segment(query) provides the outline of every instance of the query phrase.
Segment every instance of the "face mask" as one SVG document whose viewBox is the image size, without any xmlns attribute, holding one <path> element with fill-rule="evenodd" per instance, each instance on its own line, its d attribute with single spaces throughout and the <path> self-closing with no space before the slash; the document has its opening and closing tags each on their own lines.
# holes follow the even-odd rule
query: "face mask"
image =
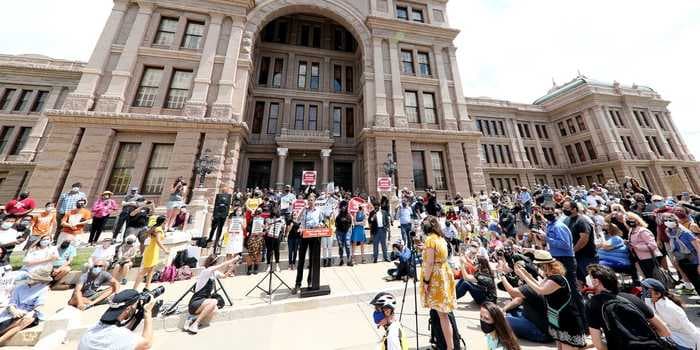
<svg viewBox="0 0 700 350">
<path fill-rule="evenodd" d="M 70 190 L 73 192 L 77 192 L 81 189 L 78 187 L 74 187 Z"/>
<path fill-rule="evenodd" d="M 635 221 L 626 221 L 627 226 L 631 227 L 635 227 L 637 226 L 637 222 Z"/>
<path fill-rule="evenodd" d="M 60 248 L 62 249 L 66 249 L 70 246 L 70 242 L 69 241 L 65 241 L 61 243 Z"/>
<path fill-rule="evenodd" d="M 585 279 L 586 279 L 586 283 L 587 287 L 592 288 L 594 288 L 593 282 L 593 278 L 589 275 L 587 275 Z"/>
<path fill-rule="evenodd" d="M 480 324 L 482 332 L 483 332 L 486 334 L 492 333 L 495 329 L 495 328 L 494 324 L 492 324 L 488 323 L 483 320 L 480 320 Z"/>
<path fill-rule="evenodd" d="M 93 267 L 91 270 L 92 274 L 95 274 L 93 275 L 99 274 L 102 270 L 102 268 L 100 267 Z"/>
<path fill-rule="evenodd" d="M 657 202 L 653 202 L 654 207 L 658 208 L 662 208 L 664 206 L 663 202 L 659 201 L 655 201 Z"/>
<path fill-rule="evenodd" d="M 40 242 L 40 246 L 42 247 L 46 247 L 49 246 L 50 242 L 49 240 L 41 240 Z"/>
<path fill-rule="evenodd" d="M 129 245 L 133 245 L 135 242 L 136 241 L 129 240 L 125 242 L 127 243 L 125 244 Z"/>
<path fill-rule="evenodd" d="M 23 200 L 29 197 L 30 196 L 26 193 L 23 193 L 19 195 L 19 197 L 22 201 Z"/>
<path fill-rule="evenodd" d="M 569 210 L 564 209 L 563 211 L 562 209 L 562 213 L 566 216 L 571 216 L 572 212 L 573 211 Z"/>
<path fill-rule="evenodd" d="M 672 229 L 676 228 L 678 224 L 676 223 L 678 222 L 672 221 L 666 221 L 665 224 L 665 226 Z"/>
<path fill-rule="evenodd" d="M 373 319 L 375 324 L 379 324 L 385 317 L 384 313 L 380 310 L 375 310 L 373 314 Z"/>
<path fill-rule="evenodd" d="M 76 208 L 80 209 L 84 207 L 84 204 L 82 202 L 78 202 L 77 204 L 76 202 Z"/>
<path fill-rule="evenodd" d="M 551 213 L 547 214 L 545 214 L 543 215 L 546 220 L 550 221 L 550 222 L 555 220 L 556 218 L 555 214 Z"/>
<path fill-rule="evenodd" d="M 2 227 L 2 229 L 7 230 L 11 228 L 12 228 L 13 224 L 14 223 L 8 222 L 4 222 L 0 227 Z"/>
</svg>

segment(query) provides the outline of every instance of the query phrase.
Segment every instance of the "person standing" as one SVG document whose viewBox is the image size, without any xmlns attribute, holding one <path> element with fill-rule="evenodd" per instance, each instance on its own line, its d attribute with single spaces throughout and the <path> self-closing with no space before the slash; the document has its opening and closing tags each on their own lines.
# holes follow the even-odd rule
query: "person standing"
<svg viewBox="0 0 700 350">
<path fill-rule="evenodd" d="M 64 217 L 66 213 L 76 208 L 76 203 L 80 200 L 87 200 L 85 193 L 80 191 L 82 184 L 78 182 L 73 184 L 70 191 L 61 194 L 57 203 L 57 222 L 62 223 Z M 58 242 L 59 235 L 63 232 L 63 225 L 57 225 L 53 240 L 55 244 Z"/>
<path fill-rule="evenodd" d="M 662 256 L 652 233 L 647 228 L 647 224 L 638 216 L 631 212 L 627 212 L 624 219 L 626 225 L 629 229 L 629 246 L 634 253 L 645 278 L 652 278 L 657 275 L 655 270 L 659 268 L 657 259 Z"/>
<path fill-rule="evenodd" d="M 147 234 L 150 239 L 148 245 L 144 251 L 142 262 L 142 269 L 139 271 L 135 281 L 133 289 L 137 290 L 145 274 L 146 277 L 145 284 L 145 290 L 149 290 L 152 281 L 153 271 L 159 260 L 160 249 L 166 254 L 169 254 L 169 250 L 163 246 L 162 241 L 165 237 L 163 226 L 166 220 L 166 216 L 159 216 L 156 220 L 155 225 L 148 230 Z"/>
<path fill-rule="evenodd" d="M 86 199 L 80 199 L 75 204 L 74 208 L 65 212 L 62 218 L 61 223 L 62 231 L 58 238 L 57 236 L 58 242 L 59 245 L 62 241 L 70 238 L 71 241 L 75 240 L 79 234 L 83 232 L 85 226 L 90 223 L 92 217 L 90 211 L 86 209 L 87 203 Z"/>
<path fill-rule="evenodd" d="M 379 246 L 381 245 L 384 262 L 390 262 L 387 251 L 387 234 L 391 227 L 391 218 L 388 212 L 380 207 L 379 205 L 375 205 L 374 209 L 370 214 L 369 218 L 370 230 L 372 238 L 373 248 L 373 262 L 377 264 L 378 260 Z"/>
<path fill-rule="evenodd" d="M 581 212 L 581 204 L 568 200 L 564 202 L 562 212 L 567 218 L 565 222 L 571 233 L 577 268 L 576 272 L 577 278 L 581 283 L 585 282 L 586 270 L 588 265 L 598 263 L 598 258 L 595 245 L 595 236 L 593 231 L 593 227 L 589 221 Z"/>
<path fill-rule="evenodd" d="M 353 257 L 350 259 L 354 260 L 355 249 L 358 245 L 360 248 L 360 252 L 361 262 L 364 263 L 365 262 L 364 253 L 364 247 L 366 239 L 365 228 L 366 216 L 364 208 L 364 205 L 360 205 L 357 211 L 353 217 L 353 224 L 351 241 L 352 243 L 352 253 Z"/>
<path fill-rule="evenodd" d="M 221 193 L 216 194 L 212 216 L 211 227 L 207 243 L 211 243 L 215 233 L 217 233 L 213 242 L 214 251 L 218 253 L 218 246 L 227 217 L 228 217 L 232 199 L 231 189 L 228 187 L 224 187 Z"/>
<path fill-rule="evenodd" d="M 453 273 L 447 262 L 448 258 L 448 252 L 447 243 L 444 238 L 437 218 L 433 216 L 429 216 L 423 223 L 423 231 L 427 236 L 424 246 L 422 260 L 421 283 L 419 291 L 423 306 L 437 312 L 440 322 L 442 332 L 447 344 L 447 350 L 452 350 L 455 348 L 452 325 L 449 319 L 448 314 L 456 308 L 457 304 L 455 292 L 456 290 L 456 285 Z"/>
<path fill-rule="evenodd" d="M 104 191 L 99 199 L 95 203 L 92 208 L 92 213 L 93 221 L 90 230 L 90 234 L 88 242 L 91 246 L 97 243 L 102 232 L 106 222 L 111 214 L 115 212 L 117 208 L 116 202 L 111 198 L 113 193 L 110 191 Z"/>
<path fill-rule="evenodd" d="M 307 278 L 308 285 L 311 286 L 313 278 L 312 274 L 321 268 L 315 264 L 320 264 L 320 256 L 316 259 L 316 254 L 320 254 L 320 238 L 316 237 L 314 238 L 302 238 L 299 254 L 295 286 L 292 291 L 292 294 L 296 294 L 300 290 L 307 250 L 309 251 L 309 272 Z M 300 226 L 301 230 L 313 229 L 323 227 L 324 215 L 322 209 L 315 206 L 315 197 L 312 193 L 308 198 L 307 203 L 307 207 L 299 214 Z"/>
<path fill-rule="evenodd" d="M 553 207 L 545 205 L 542 209 L 543 216 L 547 223 L 546 230 L 546 240 L 550 253 L 557 261 L 561 262 L 565 269 L 566 277 L 571 286 L 576 286 L 577 282 L 576 273 L 577 269 L 574 251 L 572 241 L 572 235 L 568 227 L 561 221 L 557 219 Z M 580 296 L 577 289 L 574 288 L 576 294 Z"/>
<path fill-rule="evenodd" d="M 407 199 L 404 199 L 396 212 L 396 219 L 398 219 L 400 225 L 402 240 L 407 243 L 410 238 L 410 233 L 412 226 L 412 219 L 414 216 L 413 209 L 409 204 Z"/>
<path fill-rule="evenodd" d="M 696 293 L 700 295 L 700 278 L 699 265 L 700 239 L 685 227 L 679 224 L 679 218 L 674 214 L 666 214 L 664 217 L 664 223 L 667 229 L 666 232 L 669 238 L 669 242 L 671 248 L 669 252 L 674 256 L 678 265 L 685 275 L 688 280 L 694 287 Z"/>
<path fill-rule="evenodd" d="M 353 266 L 351 251 L 350 234 L 352 223 L 352 218 L 348 211 L 348 205 L 346 201 L 342 201 L 339 205 L 339 211 L 335 220 L 336 230 L 336 236 L 338 244 L 339 254 L 340 259 L 339 266 L 344 266 L 344 259 L 343 254 L 345 253 L 348 262 L 348 266 Z"/>
<path fill-rule="evenodd" d="M 112 237 L 113 241 L 120 243 L 121 241 L 120 236 L 122 229 L 124 225 L 127 221 L 131 212 L 138 207 L 137 202 L 143 198 L 138 192 L 138 187 L 132 187 L 129 192 L 124 198 L 121 204 L 122 209 L 113 228 Z"/>
<path fill-rule="evenodd" d="M 296 267 L 296 263 L 299 249 L 300 240 L 301 242 L 300 223 L 294 220 L 291 216 L 288 216 L 287 223 L 287 243 L 288 255 L 289 269 L 293 271 Z"/>
<path fill-rule="evenodd" d="M 167 214 L 166 212 L 167 220 L 164 227 L 166 231 L 170 231 L 173 224 L 176 216 L 182 206 L 185 205 L 185 197 L 187 190 L 187 184 L 182 176 L 179 176 L 176 180 L 172 187 L 170 195 L 167 203 L 166 204 Z"/>
</svg>

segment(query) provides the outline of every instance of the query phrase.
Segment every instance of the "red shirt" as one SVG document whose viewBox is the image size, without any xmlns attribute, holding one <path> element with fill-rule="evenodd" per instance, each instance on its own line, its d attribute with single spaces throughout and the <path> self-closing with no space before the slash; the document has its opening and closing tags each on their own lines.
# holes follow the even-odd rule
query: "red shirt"
<svg viewBox="0 0 700 350">
<path fill-rule="evenodd" d="M 5 210 L 8 214 L 12 215 L 23 214 L 32 211 L 36 206 L 35 201 L 29 197 L 21 200 L 14 199 L 8 202 L 5 206 Z"/>
<path fill-rule="evenodd" d="M 665 207 L 655 209 L 654 212 L 656 219 L 657 224 L 656 229 L 656 237 L 663 242 L 667 243 L 669 242 L 669 238 L 666 232 L 666 228 L 665 224 L 662 219 L 663 214 L 672 212 L 672 208 L 668 206 L 663 206 Z"/>
</svg>

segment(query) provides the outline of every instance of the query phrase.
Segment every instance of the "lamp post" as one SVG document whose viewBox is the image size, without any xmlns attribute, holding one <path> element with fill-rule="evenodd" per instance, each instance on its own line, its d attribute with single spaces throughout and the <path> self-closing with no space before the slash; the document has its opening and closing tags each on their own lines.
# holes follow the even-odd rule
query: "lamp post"
<svg viewBox="0 0 700 350">
<path fill-rule="evenodd" d="M 209 157 L 210 149 L 206 149 L 203 155 L 198 158 L 195 163 L 195 168 L 196 172 L 199 176 L 199 181 L 198 188 L 204 188 L 206 176 L 212 172 L 214 168 L 214 159 Z"/>
<path fill-rule="evenodd" d="M 397 183 L 393 180 L 395 180 L 395 176 L 397 172 L 397 163 L 394 161 L 393 154 L 388 152 L 386 161 L 383 164 L 385 174 L 392 179 L 393 184 L 398 190 Z"/>
</svg>

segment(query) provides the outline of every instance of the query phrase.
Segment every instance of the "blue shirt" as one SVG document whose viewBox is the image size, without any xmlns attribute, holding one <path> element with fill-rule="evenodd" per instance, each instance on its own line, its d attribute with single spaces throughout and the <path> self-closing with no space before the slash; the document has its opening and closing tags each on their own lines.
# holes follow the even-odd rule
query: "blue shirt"
<svg viewBox="0 0 700 350">
<path fill-rule="evenodd" d="M 77 255 L 77 251 L 75 247 L 72 244 L 67 247 L 69 248 L 63 249 L 58 248 L 59 258 L 60 259 L 55 260 L 53 264 L 54 267 L 56 268 L 60 267 L 65 264 L 68 260 L 68 259 L 73 258 Z"/>
<path fill-rule="evenodd" d="M 301 218 L 301 225 L 302 229 L 307 229 L 316 228 L 322 225 L 322 221 L 324 217 L 322 210 L 315 206 L 312 210 L 308 208 L 303 211 Z"/>
<path fill-rule="evenodd" d="M 406 207 L 401 206 L 397 212 L 396 215 L 398 218 L 400 224 L 402 225 L 407 224 L 411 224 L 412 223 L 411 218 L 413 211 L 411 207 L 410 206 L 406 206 Z"/>
<path fill-rule="evenodd" d="M 14 306 L 19 310 L 27 312 L 33 311 L 37 308 L 45 304 L 46 298 L 49 288 L 47 284 L 43 283 L 35 283 L 31 285 L 25 284 L 20 284 L 15 287 L 10 297 L 9 304 Z M 12 318 L 12 317 L 6 309 L 0 314 L 0 322 L 8 320 Z M 44 316 L 41 312 L 37 311 L 35 315 L 39 320 L 44 320 Z"/>
<path fill-rule="evenodd" d="M 405 248 L 399 253 L 399 260 L 401 263 L 405 263 L 409 262 L 411 256 L 411 252 L 407 247 L 403 247 Z"/>
<path fill-rule="evenodd" d="M 69 192 L 63 193 L 59 198 L 57 209 L 58 214 L 64 214 L 69 211 L 76 208 L 76 202 L 81 199 L 86 199 L 85 193 L 79 191 L 75 193 Z"/>
<path fill-rule="evenodd" d="M 526 191 L 527 192 L 520 192 L 517 197 L 519 202 L 520 202 L 524 204 L 530 201 L 531 201 L 531 197 L 530 193 Z"/>
<path fill-rule="evenodd" d="M 698 264 L 698 253 L 694 247 L 693 242 L 696 238 L 694 234 L 686 230 L 679 231 L 677 228 L 675 234 L 670 228 L 667 232 L 671 241 L 676 241 L 673 244 L 673 254 L 678 256 L 683 257 L 681 250 L 680 243 L 686 246 L 691 256 L 690 260 L 694 264 Z"/>
<path fill-rule="evenodd" d="M 574 257 L 574 253 L 572 241 L 572 235 L 568 227 L 563 222 L 556 220 L 547 224 L 547 231 L 546 235 L 550 253 L 554 257 Z"/>
</svg>

